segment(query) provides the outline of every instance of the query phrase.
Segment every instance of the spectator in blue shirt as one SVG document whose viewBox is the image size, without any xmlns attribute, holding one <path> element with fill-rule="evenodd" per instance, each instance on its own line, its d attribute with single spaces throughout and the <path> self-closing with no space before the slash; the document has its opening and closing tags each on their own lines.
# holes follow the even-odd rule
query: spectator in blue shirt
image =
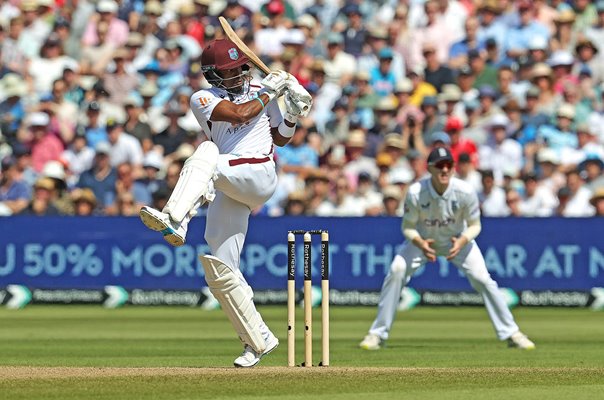
<svg viewBox="0 0 604 400">
<path fill-rule="evenodd" d="M 561 151 L 565 148 L 576 148 L 578 144 L 577 136 L 573 130 L 572 126 L 575 116 L 575 110 L 573 106 L 565 102 L 564 104 L 560 105 L 556 114 L 557 120 L 556 125 L 546 125 L 541 127 L 537 133 L 537 141 L 542 144 L 555 151 L 560 156 Z"/>
<path fill-rule="evenodd" d="M 471 50 L 475 50 L 480 51 L 485 49 L 485 40 L 479 40 L 477 34 L 479 26 L 479 20 L 475 17 L 468 17 L 465 23 L 465 38 L 452 45 L 449 51 L 449 60 L 448 64 L 450 68 L 457 69 L 468 63 L 467 53 Z"/>
<path fill-rule="evenodd" d="M 511 29 L 508 34 L 505 46 L 506 55 L 511 58 L 516 58 L 527 53 L 530 42 L 536 37 L 542 37 L 549 40 L 549 32 L 547 27 L 534 19 L 534 9 L 531 1 L 521 0 L 517 5 L 520 18 L 520 23 L 515 29 Z"/>
<path fill-rule="evenodd" d="M 396 82 L 395 75 L 391 68 L 394 55 L 392 48 L 386 47 L 379 51 L 378 55 L 379 63 L 370 73 L 370 83 L 374 90 L 374 92 L 380 96 L 386 96 L 393 93 Z"/>
<path fill-rule="evenodd" d="M 7 156 L 1 161 L 0 174 L 0 216 L 8 216 L 19 213 L 28 206 L 31 195 L 31 188 L 20 179 L 16 159 L 12 156 Z"/>
</svg>

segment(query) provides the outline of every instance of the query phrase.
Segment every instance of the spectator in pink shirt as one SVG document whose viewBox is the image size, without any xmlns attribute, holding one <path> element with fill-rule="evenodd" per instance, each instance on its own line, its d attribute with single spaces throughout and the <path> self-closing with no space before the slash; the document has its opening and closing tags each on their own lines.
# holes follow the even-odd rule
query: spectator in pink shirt
<svg viewBox="0 0 604 400">
<path fill-rule="evenodd" d="M 129 28 L 126 22 L 119 19 L 116 16 L 119 6 L 114 0 L 100 0 L 97 4 L 97 14 L 90 18 L 82 39 L 82 44 L 86 46 L 92 46 L 97 45 L 99 41 L 96 25 L 100 22 L 108 24 L 108 28 L 106 42 L 112 45 L 116 48 L 120 47 L 126 44 L 129 33 Z"/>
<path fill-rule="evenodd" d="M 28 121 L 29 131 L 31 138 L 31 146 L 32 164 L 35 171 L 41 172 L 44 166 L 48 161 L 59 160 L 62 154 L 64 147 L 60 139 L 47 128 L 50 122 L 49 115 L 41 111 L 30 114 Z"/>
<path fill-rule="evenodd" d="M 409 65 L 415 65 L 423 63 L 422 51 L 425 44 L 430 43 L 434 43 L 436 47 L 436 54 L 438 61 L 444 64 L 448 61 L 449 49 L 454 39 L 451 29 L 445 22 L 440 13 L 440 7 L 437 1 L 429 0 L 424 5 L 424 9 L 427 19 L 426 25 L 416 29 L 412 35 L 413 41 L 411 48 L 411 60 L 409 60 Z"/>
</svg>

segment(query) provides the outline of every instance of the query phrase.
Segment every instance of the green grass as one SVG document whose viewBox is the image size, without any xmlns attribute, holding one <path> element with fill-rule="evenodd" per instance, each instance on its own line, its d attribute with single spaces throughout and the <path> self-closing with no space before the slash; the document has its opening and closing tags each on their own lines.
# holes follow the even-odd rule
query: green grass
<svg viewBox="0 0 604 400">
<path fill-rule="evenodd" d="M 261 309 L 266 321 L 281 339 L 281 346 L 252 370 L 237 370 L 231 367 L 241 347 L 223 313 L 183 307 L 130 307 L 114 310 L 85 306 L 33 306 L 17 311 L 0 309 L 0 399 L 268 399 L 312 399 L 510 399 L 596 399 L 604 390 L 604 315 L 584 309 L 515 309 L 514 313 L 520 326 L 537 343 L 537 351 L 526 352 L 510 349 L 497 340 L 483 308 L 418 308 L 398 315 L 387 348 L 373 353 L 357 349 L 375 314 L 375 308 L 353 308 L 331 307 L 331 368 L 282 368 L 286 363 L 286 307 L 266 307 Z M 315 313 L 314 359 L 318 363 L 320 356 L 320 312 Z M 302 312 L 298 310 L 298 361 L 303 357 Z M 60 369 L 54 367 L 76 367 L 81 369 Z"/>
</svg>

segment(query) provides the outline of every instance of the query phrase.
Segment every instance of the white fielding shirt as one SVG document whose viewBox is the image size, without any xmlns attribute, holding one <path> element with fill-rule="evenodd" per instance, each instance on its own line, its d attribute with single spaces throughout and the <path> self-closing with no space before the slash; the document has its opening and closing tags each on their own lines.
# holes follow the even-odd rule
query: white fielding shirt
<svg viewBox="0 0 604 400">
<path fill-rule="evenodd" d="M 267 155 L 272 153 L 273 140 L 270 128 L 279 126 L 283 119 L 277 103 L 271 100 L 265 107 L 265 111 L 243 124 L 233 124 L 221 121 L 210 121 L 213 110 L 223 100 L 231 101 L 236 104 L 244 103 L 257 98 L 262 93 L 260 85 L 251 84 L 248 93 L 236 96 L 231 100 L 225 90 L 214 87 L 198 91 L 191 96 L 190 103 L 191 109 L 207 138 L 216 144 L 221 154 L 250 155 L 262 154 Z"/>
<path fill-rule="evenodd" d="M 403 223 L 412 224 L 423 239 L 434 239 L 433 247 L 439 255 L 446 255 L 452 244 L 450 238 L 459 236 L 467 227 L 467 221 L 480 219 L 480 211 L 478 199 L 475 190 L 467 183 L 457 178 L 452 177 L 447 188 L 442 196 L 438 194 L 432 185 L 430 176 L 415 183 L 410 186 L 405 201 L 405 208 Z"/>
</svg>

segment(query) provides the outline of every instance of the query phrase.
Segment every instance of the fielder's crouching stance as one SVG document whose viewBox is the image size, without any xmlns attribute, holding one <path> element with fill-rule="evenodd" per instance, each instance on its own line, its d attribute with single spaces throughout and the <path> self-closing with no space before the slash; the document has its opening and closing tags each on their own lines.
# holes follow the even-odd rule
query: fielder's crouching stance
<svg viewBox="0 0 604 400">
<path fill-rule="evenodd" d="M 385 278 L 378 307 L 378 314 L 371 327 L 368 334 L 360 344 L 361 348 L 368 350 L 379 350 L 388 337 L 400 299 L 402 287 L 408 283 L 412 275 L 428 261 L 435 261 L 437 256 L 446 256 L 454 265 L 462 270 L 475 290 L 481 294 L 497 336 L 501 340 L 508 340 L 509 346 L 529 350 L 534 349 L 535 345 L 519 329 L 495 281 L 491 278 L 480 250 L 474 240 L 481 231 L 479 203 L 474 189 L 464 182 L 453 177 L 453 157 L 448 149 L 440 147 L 433 150 L 428 156 L 428 168 L 431 176 L 411 185 L 406 198 L 402 229 L 406 239 L 400 251 L 393 259 L 389 272 Z"/>
<path fill-rule="evenodd" d="M 240 271 L 240 256 L 245 240 L 251 210 L 261 205 L 271 197 L 277 185 L 277 176 L 273 155 L 273 144 L 284 147 L 293 135 L 298 117 L 307 115 L 313 99 L 295 78 L 283 71 L 273 72 L 261 81 L 262 86 L 252 84 L 247 59 L 230 40 L 214 40 L 202 52 L 202 71 L 211 88 L 198 91 L 191 96 L 190 105 L 207 139 L 185 163 L 176 186 L 162 212 L 149 207 L 142 207 L 140 214 L 142 221 L 148 228 L 162 233 L 166 241 L 175 246 L 184 245 L 188 224 L 200 205 L 209 200 L 205 237 L 213 255 L 200 255 L 209 288 L 224 310 L 244 345 L 244 351 L 233 363 L 238 367 L 251 367 L 257 364 L 262 356 L 276 348 L 279 342 L 263 321 L 253 302 L 253 292 Z M 286 113 L 283 117 L 275 99 L 285 94 Z"/>
</svg>

